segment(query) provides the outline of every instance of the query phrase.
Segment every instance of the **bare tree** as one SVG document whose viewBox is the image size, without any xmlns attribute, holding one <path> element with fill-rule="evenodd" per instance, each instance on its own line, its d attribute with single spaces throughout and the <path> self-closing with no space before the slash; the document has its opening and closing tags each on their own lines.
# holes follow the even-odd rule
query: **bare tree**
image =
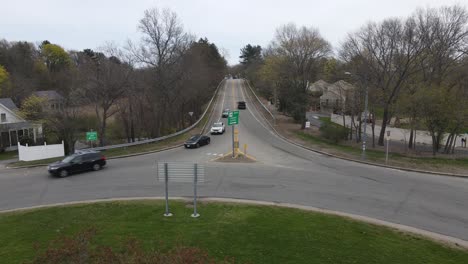
<svg viewBox="0 0 468 264">
<path fill-rule="evenodd" d="M 367 70 L 364 74 L 368 77 L 370 87 L 376 89 L 380 99 L 378 103 L 383 109 L 382 127 L 379 137 L 379 145 L 383 145 L 385 129 L 391 117 L 393 109 L 400 95 L 402 90 L 407 90 L 405 96 L 414 96 L 418 89 L 435 85 L 444 86 L 443 82 L 453 67 L 466 50 L 467 39 L 467 13 L 465 9 L 459 6 L 453 6 L 436 9 L 418 9 L 414 15 L 406 19 L 388 19 L 380 23 L 370 23 L 357 32 L 349 35 L 340 52 L 341 55 L 348 63 L 358 57 Z M 411 110 L 410 117 L 415 120 L 418 107 L 410 107 L 406 110 Z M 413 141 L 413 130 L 410 136 L 410 145 Z"/>
<path fill-rule="evenodd" d="M 456 70 L 453 66 L 460 62 L 460 59 L 465 55 L 468 48 L 468 13 L 466 9 L 457 5 L 449 7 L 442 7 L 438 9 L 432 8 L 416 10 L 414 16 L 418 27 L 423 34 L 424 46 L 425 49 L 424 58 L 419 61 L 419 65 L 422 71 L 421 78 L 421 82 L 427 84 L 432 82 L 440 86 L 450 72 Z"/>
<path fill-rule="evenodd" d="M 105 145 L 106 141 L 106 136 L 107 120 L 119 111 L 117 105 L 118 100 L 122 100 L 129 85 L 129 79 L 132 72 L 132 67 L 122 62 L 119 58 L 114 55 L 107 57 L 102 53 L 88 52 L 86 62 L 79 66 L 82 75 L 87 81 L 82 90 L 84 99 L 94 106 L 95 113 L 98 120 L 101 146 Z M 115 51 L 110 45 L 107 50 L 111 55 Z"/>
<path fill-rule="evenodd" d="M 442 122 L 446 126 L 440 128 L 440 135 L 447 131 L 449 135 L 446 142 L 445 153 L 449 153 L 455 144 L 456 135 L 461 132 L 465 116 L 464 104 L 457 100 L 464 97 L 460 84 L 461 79 L 454 77 L 461 68 L 463 64 L 463 60 L 466 53 L 468 41 L 468 14 L 465 8 L 456 5 L 448 7 L 420 9 L 415 12 L 414 16 L 421 31 L 424 35 L 424 46 L 425 50 L 422 57 L 419 61 L 420 73 L 413 77 L 409 87 L 409 95 L 413 100 L 407 104 L 407 109 L 412 122 L 409 147 L 413 147 L 412 141 L 413 137 L 414 124 L 420 119 L 424 119 L 428 130 L 433 130 L 433 126 L 427 120 L 435 119 L 433 115 L 429 117 L 430 111 L 421 111 L 423 101 L 418 99 L 426 94 L 433 94 L 433 89 L 444 90 L 451 96 L 447 98 L 452 100 L 445 101 L 435 101 L 436 103 L 445 104 L 442 107 L 449 117 L 449 122 Z M 434 136 L 433 144 L 435 151 L 439 150 L 441 140 Z M 451 97 L 455 94 L 459 95 L 456 97 Z"/>
<path fill-rule="evenodd" d="M 368 86 L 380 90 L 380 103 L 383 109 L 383 117 L 382 126 L 379 137 L 378 144 L 383 146 L 386 127 L 391 116 L 391 109 L 399 95 L 407 79 L 418 71 L 417 63 L 424 50 L 421 34 L 416 26 L 415 20 L 411 18 L 404 21 L 400 19 L 388 19 L 379 24 L 375 23 L 369 23 L 359 31 L 349 35 L 341 50 L 341 56 L 345 61 L 350 62 L 356 58 L 360 58 L 359 62 L 365 64 L 366 73 L 359 73 L 365 76 Z"/>
<path fill-rule="evenodd" d="M 144 16 L 140 21 L 138 28 L 142 34 L 141 42 L 137 45 L 130 42 L 128 44 L 128 49 L 133 55 L 137 63 L 150 69 L 153 73 L 151 84 L 147 87 L 146 100 L 154 119 L 156 121 L 156 126 L 153 130 L 153 135 L 158 135 L 165 130 L 168 109 L 173 101 L 177 98 L 171 91 L 175 86 L 175 83 L 180 80 L 180 72 L 177 72 L 176 64 L 194 39 L 190 34 L 184 32 L 182 24 L 176 14 L 168 9 L 161 10 L 156 8 L 145 10 Z"/>
<path fill-rule="evenodd" d="M 307 82 L 313 78 L 317 72 L 318 61 L 331 53 L 331 45 L 326 40 L 322 38 L 318 30 L 314 28 L 301 27 L 299 28 L 294 24 L 290 23 L 277 28 L 275 37 L 271 44 L 270 49 L 279 56 L 283 57 L 293 66 L 292 70 L 293 78 L 297 79 L 301 82 L 305 91 Z"/>
<path fill-rule="evenodd" d="M 184 51 L 188 48 L 188 44 L 193 40 L 192 36 L 184 32 L 183 26 L 178 17 L 177 14 L 168 9 L 162 10 L 155 8 L 144 11 L 144 17 L 140 20 L 138 28 L 143 35 L 139 46 L 137 47 L 133 44 L 129 42 L 129 47 L 133 54 L 140 63 L 160 68 L 167 65 L 175 63 Z"/>
<path fill-rule="evenodd" d="M 292 113 L 296 120 L 300 122 L 304 127 L 305 115 L 308 105 L 306 93 L 308 82 L 314 80 L 319 68 L 319 61 L 326 56 L 330 54 L 331 46 L 327 41 L 323 39 L 317 29 L 313 28 L 302 27 L 298 28 L 295 24 L 291 23 L 280 27 L 276 31 L 275 37 L 268 48 L 265 53 L 265 58 L 277 57 L 277 59 L 269 59 L 269 61 L 275 61 L 281 65 L 273 68 L 287 71 L 282 73 L 275 73 L 281 78 L 278 82 L 280 95 L 285 95 L 289 94 L 291 96 L 280 96 L 280 110 Z"/>
</svg>

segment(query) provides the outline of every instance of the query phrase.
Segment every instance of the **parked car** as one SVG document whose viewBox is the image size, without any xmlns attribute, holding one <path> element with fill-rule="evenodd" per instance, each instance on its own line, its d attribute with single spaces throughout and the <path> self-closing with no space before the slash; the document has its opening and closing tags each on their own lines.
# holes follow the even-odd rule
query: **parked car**
<svg viewBox="0 0 468 264">
<path fill-rule="evenodd" d="M 239 101 L 238 104 L 238 109 L 246 109 L 246 102 L 244 101 Z"/>
<path fill-rule="evenodd" d="M 363 122 L 365 118 L 367 123 L 372 123 L 374 119 L 374 117 L 372 113 L 367 113 L 367 116 L 365 112 L 362 112 L 361 115 L 361 119 Z"/>
<path fill-rule="evenodd" d="M 52 163 L 48 166 L 48 170 L 50 174 L 61 177 L 65 177 L 73 173 L 86 171 L 91 170 L 97 171 L 106 165 L 106 157 L 99 152 L 95 151 L 86 151 L 84 152 L 78 152 L 74 154 L 67 156 L 63 160 Z"/>
<path fill-rule="evenodd" d="M 229 114 L 230 110 L 228 109 L 224 109 L 222 113 L 222 118 L 227 118 Z"/>
<path fill-rule="evenodd" d="M 208 136 L 198 134 L 193 136 L 184 143 L 185 148 L 197 148 L 204 145 L 208 145 L 210 142 L 210 137 Z"/>
<path fill-rule="evenodd" d="M 210 133 L 213 134 L 223 134 L 225 131 L 225 126 L 223 122 L 216 122 L 216 124 L 215 122 L 211 128 Z"/>
</svg>

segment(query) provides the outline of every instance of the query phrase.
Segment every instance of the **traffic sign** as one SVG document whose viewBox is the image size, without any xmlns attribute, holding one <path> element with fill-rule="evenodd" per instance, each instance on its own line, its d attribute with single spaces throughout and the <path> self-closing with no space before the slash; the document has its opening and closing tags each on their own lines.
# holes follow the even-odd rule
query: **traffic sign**
<svg viewBox="0 0 468 264">
<path fill-rule="evenodd" d="M 93 132 L 86 132 L 86 140 L 89 141 L 97 141 L 97 132 L 95 131 L 91 131 Z"/>
<path fill-rule="evenodd" d="M 239 124 L 239 111 L 237 110 L 235 111 L 230 111 L 228 115 L 228 125 L 234 125 Z"/>
</svg>

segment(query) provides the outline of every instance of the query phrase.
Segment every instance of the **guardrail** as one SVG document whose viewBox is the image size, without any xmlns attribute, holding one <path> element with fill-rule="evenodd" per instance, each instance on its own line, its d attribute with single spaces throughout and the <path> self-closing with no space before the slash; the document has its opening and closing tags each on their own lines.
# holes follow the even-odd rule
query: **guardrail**
<svg viewBox="0 0 468 264">
<path fill-rule="evenodd" d="M 175 133 L 156 138 L 139 141 L 136 142 L 119 144 L 100 147 L 93 148 L 89 148 L 77 150 L 77 151 L 90 150 L 95 150 L 97 151 L 102 150 L 106 150 L 133 146 L 140 145 L 157 142 L 160 141 L 174 137 L 185 133 L 189 131 L 198 125 L 203 119 L 207 113 L 210 108 L 212 103 L 213 103 L 214 99 L 218 93 L 220 86 L 225 82 L 224 78 L 218 85 L 213 96 L 209 102 L 208 106 L 207 107 L 201 116 L 195 123 L 188 127 Z M 202 131 L 205 129 L 206 125 L 206 123 L 202 129 Z M 208 124 L 209 120 L 207 120 Z"/>
<path fill-rule="evenodd" d="M 243 80 L 248 84 L 249 88 L 252 92 L 256 98 L 257 100 L 261 105 L 271 116 L 273 120 L 273 125 L 276 126 L 276 119 L 275 117 L 271 112 L 261 101 L 252 88 L 249 81 L 246 79 Z"/>
</svg>

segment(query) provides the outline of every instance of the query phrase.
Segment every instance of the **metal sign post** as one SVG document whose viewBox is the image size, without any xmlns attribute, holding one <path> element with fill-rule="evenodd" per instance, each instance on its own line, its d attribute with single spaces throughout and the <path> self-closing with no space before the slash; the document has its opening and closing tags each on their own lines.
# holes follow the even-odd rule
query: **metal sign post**
<svg viewBox="0 0 468 264">
<path fill-rule="evenodd" d="M 239 138 L 238 133 L 239 133 L 238 129 L 235 128 L 234 133 L 234 147 L 235 155 L 237 156 L 239 152 Z"/>
<path fill-rule="evenodd" d="M 195 163 L 194 166 L 194 212 L 191 216 L 191 217 L 196 218 L 200 216 L 197 212 L 197 187 L 198 169 L 198 164 Z"/>
<path fill-rule="evenodd" d="M 389 146 L 390 136 L 390 131 L 387 131 L 387 139 L 386 154 L 386 165 L 388 162 Z"/>
<path fill-rule="evenodd" d="M 232 127 L 232 158 L 235 158 L 235 141 L 234 130 L 235 130 L 234 126 L 238 124 L 239 124 L 239 111 L 237 110 L 233 111 L 230 111 L 228 114 L 228 125 Z"/>
<path fill-rule="evenodd" d="M 172 213 L 169 212 L 168 193 L 168 180 L 169 182 L 168 173 L 168 164 L 166 163 L 164 163 L 164 167 L 165 181 L 165 196 L 166 210 L 164 215 L 165 217 L 169 217 L 172 216 Z"/>
<path fill-rule="evenodd" d="M 232 127 L 232 158 L 235 158 L 235 147 L 234 143 L 235 145 L 234 140 L 234 125 L 230 126 Z"/>
<path fill-rule="evenodd" d="M 170 212 L 168 197 L 168 188 L 169 182 L 182 183 L 192 183 L 194 190 L 194 200 L 193 198 L 194 211 L 191 217 L 199 217 L 200 215 L 197 211 L 197 185 L 204 182 L 205 172 L 204 166 L 196 163 L 186 162 L 157 162 L 157 179 L 160 183 L 164 181 L 165 187 L 165 205 L 166 207 L 164 216 L 173 216 Z"/>
</svg>

